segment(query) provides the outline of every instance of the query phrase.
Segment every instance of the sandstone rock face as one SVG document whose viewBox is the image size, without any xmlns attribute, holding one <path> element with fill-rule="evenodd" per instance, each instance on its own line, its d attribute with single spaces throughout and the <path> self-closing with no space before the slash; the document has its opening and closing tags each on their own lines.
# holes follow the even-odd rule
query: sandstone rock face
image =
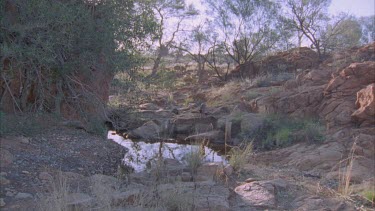
<svg viewBox="0 0 375 211">
<path fill-rule="evenodd" d="M 362 125 L 366 125 L 370 126 L 374 124 L 375 122 L 375 83 L 372 83 L 365 88 L 357 92 L 357 100 L 355 104 L 356 108 L 359 108 L 351 114 L 352 118 L 360 124 Z"/>
<path fill-rule="evenodd" d="M 139 108 L 142 110 L 158 110 L 161 108 L 156 105 L 152 103 L 146 103 L 144 104 L 139 105 Z"/>
<path fill-rule="evenodd" d="M 225 126 L 226 122 L 230 122 L 232 123 L 231 128 L 232 137 L 234 137 L 240 133 L 245 133 L 249 135 L 253 134 L 253 133 L 261 127 L 264 123 L 264 118 L 262 115 L 253 113 L 247 113 L 239 111 L 235 111 L 228 115 L 224 116 L 219 119 L 218 120 L 218 128 L 223 131 L 225 131 Z"/>
<path fill-rule="evenodd" d="M 239 195 L 242 200 L 240 207 L 246 208 L 253 207 L 258 207 L 267 209 L 268 208 L 272 208 L 276 206 L 275 189 L 273 185 L 269 183 L 261 181 L 262 182 L 253 182 L 244 184 L 239 186 L 235 188 L 235 192 Z"/>
<path fill-rule="evenodd" d="M 327 208 L 331 208 L 330 210 L 350 211 L 355 209 L 353 206 L 341 201 L 333 199 L 327 199 L 316 196 L 311 196 L 309 197 L 303 196 L 294 200 L 292 203 L 293 210 L 303 211 L 316 210 L 326 210 L 321 208 L 323 208 L 323 207 Z"/>
<path fill-rule="evenodd" d="M 375 62 L 371 61 L 360 63 L 354 63 L 349 66 L 341 71 L 339 75 L 335 77 L 329 82 L 324 91 L 325 96 L 324 103 L 321 105 L 320 114 L 327 122 L 328 129 L 336 127 L 345 126 L 349 126 L 352 122 L 352 115 L 355 110 L 356 102 L 356 95 L 358 91 L 370 84 L 375 82 Z"/>
<path fill-rule="evenodd" d="M 185 134 L 187 135 L 196 133 L 196 131 L 202 132 L 206 132 L 216 128 L 217 121 L 216 117 L 203 115 L 199 114 L 189 113 L 188 114 L 184 114 L 176 116 L 175 118 L 171 120 L 171 123 L 173 128 L 174 134 Z"/>
<path fill-rule="evenodd" d="M 8 150 L 0 148 L 0 167 L 2 167 L 2 168 L 10 165 L 11 164 L 12 164 L 14 158 L 13 156 Z"/>
<path fill-rule="evenodd" d="M 317 53 L 311 49 L 306 47 L 302 47 L 300 48 L 295 48 L 285 52 L 281 52 L 276 54 L 277 55 L 270 56 L 264 59 L 259 66 L 261 72 L 273 73 L 284 72 L 294 72 L 298 69 L 307 69 L 315 67 L 319 63 L 319 59 Z"/>
<path fill-rule="evenodd" d="M 213 143 L 223 143 L 224 141 L 224 133 L 221 131 L 215 130 L 213 131 L 207 132 L 189 136 L 186 138 L 184 139 L 187 141 L 203 141 L 207 140 Z"/>
<path fill-rule="evenodd" d="M 205 163 L 197 169 L 197 173 L 196 177 L 198 181 L 213 181 L 217 176 L 218 172 L 222 169 L 223 169 L 222 163 L 218 163 L 212 162 L 214 163 Z"/>
<path fill-rule="evenodd" d="M 138 128 L 134 130 L 133 130 L 128 134 L 129 138 L 140 139 L 146 139 L 153 140 L 160 139 L 160 135 L 161 129 L 154 121 L 148 121 L 150 122 L 146 122 L 145 124 Z"/>
</svg>

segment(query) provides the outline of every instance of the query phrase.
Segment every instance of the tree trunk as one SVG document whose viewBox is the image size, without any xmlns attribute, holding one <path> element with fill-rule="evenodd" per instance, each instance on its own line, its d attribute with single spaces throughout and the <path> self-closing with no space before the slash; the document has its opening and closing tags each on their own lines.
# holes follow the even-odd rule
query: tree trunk
<svg viewBox="0 0 375 211">
<path fill-rule="evenodd" d="M 153 77 L 155 77 L 157 73 L 161 60 L 162 57 L 160 53 L 158 53 L 158 55 L 154 62 L 153 69 L 152 67 L 152 72 L 150 76 Z"/>
<path fill-rule="evenodd" d="M 56 93 L 55 100 L 55 110 L 54 108 L 55 113 L 57 116 L 61 116 L 61 105 L 63 97 L 62 83 L 62 79 L 58 79 L 58 81 L 56 83 L 57 95 Z"/>
</svg>

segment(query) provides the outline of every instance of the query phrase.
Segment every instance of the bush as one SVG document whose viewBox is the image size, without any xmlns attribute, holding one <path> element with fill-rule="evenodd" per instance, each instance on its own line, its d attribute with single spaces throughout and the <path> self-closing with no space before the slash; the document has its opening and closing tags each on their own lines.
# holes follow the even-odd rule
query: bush
<svg viewBox="0 0 375 211">
<path fill-rule="evenodd" d="M 163 89 L 170 89 L 174 88 L 177 80 L 176 76 L 176 72 L 172 70 L 162 69 L 159 71 L 158 71 L 156 76 L 151 79 L 150 84 L 154 85 L 158 88 Z"/>
<path fill-rule="evenodd" d="M 229 163 L 233 168 L 236 171 L 238 171 L 244 167 L 248 160 L 248 158 L 251 154 L 253 150 L 253 144 L 251 141 L 251 143 L 243 145 L 244 146 L 234 147 L 229 151 Z"/>
<path fill-rule="evenodd" d="M 370 203 L 375 204 L 375 191 L 373 190 L 369 190 L 362 192 L 362 194 L 361 194 L 364 198 L 370 202 Z"/>
<path fill-rule="evenodd" d="M 264 125 L 258 130 L 256 134 L 248 134 L 253 137 L 246 137 L 256 140 L 256 146 L 260 148 L 268 150 L 276 148 L 289 146 L 296 143 L 303 141 L 313 143 L 320 142 L 324 140 L 324 127 L 317 121 L 309 119 L 298 119 L 285 116 L 277 115 L 271 115 L 266 118 Z"/>
<path fill-rule="evenodd" d="M 43 113 L 24 113 L 19 115 L 15 114 L 6 114 L 0 111 L 0 136 L 11 135 L 21 135 L 29 137 L 42 133 L 46 127 L 53 125 L 56 121 L 53 116 Z"/>
<path fill-rule="evenodd" d="M 195 174 L 199 166 L 201 166 L 202 162 L 202 155 L 199 149 L 195 149 L 191 148 L 193 149 L 188 153 L 186 155 L 186 161 L 188 166 L 191 170 L 193 174 Z"/>
</svg>

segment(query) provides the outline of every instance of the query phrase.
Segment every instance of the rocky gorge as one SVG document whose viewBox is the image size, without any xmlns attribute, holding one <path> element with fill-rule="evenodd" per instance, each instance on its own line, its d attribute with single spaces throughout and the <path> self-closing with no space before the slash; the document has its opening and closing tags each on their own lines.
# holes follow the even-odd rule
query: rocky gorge
<svg viewBox="0 0 375 211">
<path fill-rule="evenodd" d="M 149 162 L 146 170 L 134 172 L 130 166 L 123 165 L 121 161 L 128 149 L 109 141 L 62 123 L 50 124 L 44 116 L 39 120 L 47 124 L 43 135 L 1 137 L 1 198 L 0 205 L 2 210 L 53 210 L 57 205 L 67 210 L 288 210 L 373 210 L 374 204 L 364 198 L 361 193 L 374 191 L 375 181 L 375 95 L 375 42 L 368 45 L 334 53 L 319 64 L 315 51 L 305 48 L 283 52 L 264 59 L 262 63 L 248 67 L 271 70 L 269 74 L 249 80 L 233 80 L 217 87 L 214 81 L 207 80 L 206 84 L 179 87 L 169 92 L 161 91 L 153 98 L 136 105 L 130 114 L 122 108 L 108 110 L 108 121 L 115 130 L 126 138 L 151 142 L 170 141 L 216 147 L 227 156 L 226 151 L 252 142 L 253 151 L 244 158 L 245 164 L 236 170 L 233 165 L 221 162 L 208 162 L 193 166 L 193 161 L 187 164 L 171 158 L 157 157 Z M 238 70 L 234 70 L 231 77 L 235 78 Z"/>
</svg>

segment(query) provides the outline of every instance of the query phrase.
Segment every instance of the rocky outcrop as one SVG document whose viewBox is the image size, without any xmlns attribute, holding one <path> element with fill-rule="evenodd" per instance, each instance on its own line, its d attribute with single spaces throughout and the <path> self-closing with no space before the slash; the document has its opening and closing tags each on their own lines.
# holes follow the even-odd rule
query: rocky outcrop
<svg viewBox="0 0 375 211">
<path fill-rule="evenodd" d="M 309 48 L 305 47 L 301 47 L 299 48 L 295 48 L 288 51 L 278 53 L 274 55 L 267 57 L 257 64 L 260 68 L 260 72 L 269 73 L 274 73 L 272 74 L 283 72 L 295 72 L 300 69 L 301 70 L 308 69 L 316 67 L 319 63 L 319 58 L 316 52 Z"/>
<path fill-rule="evenodd" d="M 375 121 L 375 83 L 372 83 L 358 92 L 357 93 L 357 100 L 355 104 L 357 110 L 353 112 L 351 116 L 354 121 L 358 122 L 358 124 L 365 126 L 369 126 L 374 125 Z"/>
<path fill-rule="evenodd" d="M 357 93 L 363 88 L 370 84 L 375 82 L 375 72 L 373 71 L 375 68 L 375 62 L 371 61 L 360 63 L 353 63 L 348 67 L 342 70 L 337 76 L 333 77 L 326 87 L 324 91 L 325 97 L 320 109 L 319 114 L 326 120 L 328 129 L 336 127 L 349 126 L 353 124 L 352 119 L 352 115 L 356 109 L 356 97 Z"/>
<path fill-rule="evenodd" d="M 252 183 L 247 183 L 239 186 L 235 188 L 235 192 L 240 196 L 242 200 L 242 204 L 240 206 L 244 208 L 255 207 L 267 209 L 276 207 L 275 187 L 271 184 L 267 182 L 250 182 Z"/>
<path fill-rule="evenodd" d="M 228 78 L 253 78 L 259 74 L 277 74 L 287 72 L 297 72 L 297 70 L 302 70 L 317 67 L 319 63 L 319 58 L 317 53 L 311 49 L 306 47 L 302 47 L 300 48 L 295 48 L 285 52 L 280 52 L 274 55 L 269 56 L 258 62 L 249 62 L 239 65 L 233 70 L 229 73 Z"/>
<path fill-rule="evenodd" d="M 138 139 L 154 140 L 158 140 L 161 139 L 161 128 L 153 121 L 149 121 L 140 127 L 133 130 L 129 132 L 127 138 Z"/>
</svg>

